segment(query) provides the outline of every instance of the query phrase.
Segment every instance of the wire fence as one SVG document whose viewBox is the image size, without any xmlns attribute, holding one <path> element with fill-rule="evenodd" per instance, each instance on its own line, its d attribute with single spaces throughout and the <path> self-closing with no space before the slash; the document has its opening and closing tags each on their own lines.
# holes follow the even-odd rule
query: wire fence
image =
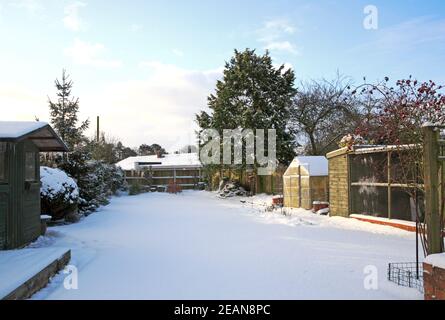
<svg viewBox="0 0 445 320">
<path fill-rule="evenodd" d="M 403 263 L 389 263 L 388 268 L 388 280 L 398 285 L 417 289 L 421 292 L 424 293 L 423 276 L 423 267 L 422 263 L 410 262 Z"/>
</svg>

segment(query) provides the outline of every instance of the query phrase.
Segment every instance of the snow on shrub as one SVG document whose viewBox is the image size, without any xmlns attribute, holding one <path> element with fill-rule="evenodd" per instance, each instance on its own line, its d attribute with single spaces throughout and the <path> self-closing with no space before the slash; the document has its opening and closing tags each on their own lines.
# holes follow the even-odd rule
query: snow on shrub
<svg viewBox="0 0 445 320">
<path fill-rule="evenodd" d="M 67 215 L 76 212 L 79 201 L 79 190 L 76 182 L 63 171 L 62 170 L 45 167 L 40 167 L 40 174 L 41 187 L 40 192 L 42 213 L 50 215 L 54 219 L 59 219 L 63 218 Z"/>
<path fill-rule="evenodd" d="M 84 148 L 80 148 L 69 153 L 67 158 L 60 162 L 58 166 L 74 178 L 79 188 L 79 213 L 88 214 L 94 211 L 101 206 L 108 204 L 110 196 L 128 188 L 125 179 L 125 175 L 122 169 L 112 164 L 108 164 L 97 160 L 93 160 L 90 152 Z"/>
<path fill-rule="evenodd" d="M 114 165 L 105 163 L 101 161 L 91 160 L 86 162 L 86 174 L 79 177 L 78 182 L 80 188 L 81 198 L 80 209 L 82 212 L 87 214 L 94 211 L 101 206 L 109 204 L 109 197 L 115 194 L 119 191 L 124 191 L 128 187 L 125 180 L 125 175 L 121 168 Z"/>
</svg>

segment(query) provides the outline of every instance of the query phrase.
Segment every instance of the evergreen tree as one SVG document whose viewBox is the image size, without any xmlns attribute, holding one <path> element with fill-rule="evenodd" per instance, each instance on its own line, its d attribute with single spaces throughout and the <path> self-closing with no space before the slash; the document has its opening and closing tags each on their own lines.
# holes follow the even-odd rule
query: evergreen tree
<svg viewBox="0 0 445 320">
<path fill-rule="evenodd" d="M 138 154 L 141 156 L 156 155 L 158 154 L 162 156 L 162 155 L 167 154 L 166 150 L 161 146 L 160 145 L 155 143 L 155 144 L 150 145 L 144 144 L 140 145 L 138 149 Z"/>
<path fill-rule="evenodd" d="M 63 70 L 61 82 L 57 79 L 55 80 L 55 84 L 57 91 L 57 102 L 54 102 L 49 99 L 50 116 L 52 125 L 61 138 L 67 145 L 71 149 L 81 142 L 84 137 L 83 132 L 89 127 L 89 121 L 87 120 L 81 123 L 81 125 L 77 128 L 79 107 L 79 99 L 77 98 L 71 97 L 71 92 L 73 84 L 72 80 L 70 80 L 65 70 Z"/>
<path fill-rule="evenodd" d="M 211 94 L 208 98 L 208 107 L 212 110 L 210 114 L 203 111 L 195 117 L 201 129 L 211 128 L 219 130 L 221 134 L 223 129 L 266 129 L 275 129 L 277 138 L 277 157 L 280 163 L 287 164 L 293 159 L 295 145 L 294 140 L 288 128 L 289 110 L 292 103 L 292 99 L 296 92 L 294 85 L 295 74 L 291 69 L 285 70 L 283 65 L 277 68 L 274 67 L 268 52 L 263 55 L 256 54 L 254 50 L 247 49 L 242 52 L 236 51 L 230 61 L 226 63 L 223 75 L 223 79 L 217 82 L 215 94 Z"/>
</svg>

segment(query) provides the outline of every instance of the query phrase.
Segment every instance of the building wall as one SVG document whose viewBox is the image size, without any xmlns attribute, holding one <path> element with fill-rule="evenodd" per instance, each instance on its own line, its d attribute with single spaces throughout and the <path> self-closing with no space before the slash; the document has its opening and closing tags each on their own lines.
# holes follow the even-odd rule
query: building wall
<svg viewBox="0 0 445 320">
<path fill-rule="evenodd" d="M 424 290 L 424 300 L 445 300 L 445 269 L 436 266 L 432 266 L 431 264 L 423 262 L 423 266 Z"/>
<path fill-rule="evenodd" d="M 348 217 L 350 212 L 349 205 L 349 163 L 347 154 L 341 154 L 336 156 L 335 156 L 328 159 L 329 167 L 329 192 L 330 214 L 332 216 L 341 216 Z"/>
</svg>

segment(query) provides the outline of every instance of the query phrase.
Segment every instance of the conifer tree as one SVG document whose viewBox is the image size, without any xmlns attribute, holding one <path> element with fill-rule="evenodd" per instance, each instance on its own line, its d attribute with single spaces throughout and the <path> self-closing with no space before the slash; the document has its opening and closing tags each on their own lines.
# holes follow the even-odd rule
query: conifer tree
<svg viewBox="0 0 445 320">
<path fill-rule="evenodd" d="M 294 85 L 295 74 L 292 69 L 285 70 L 284 64 L 276 68 L 268 52 L 263 55 L 259 55 L 253 50 L 247 49 L 242 52 L 235 50 L 234 55 L 226 64 L 223 74 L 223 79 L 217 82 L 215 93 L 208 96 L 208 106 L 211 112 L 203 111 L 196 115 L 197 122 L 201 129 L 215 129 L 219 131 L 226 129 L 276 129 L 277 158 L 281 164 L 288 164 L 293 158 L 295 145 L 293 137 L 288 129 L 289 112 L 293 97 L 296 92 Z"/>
<path fill-rule="evenodd" d="M 55 80 L 55 84 L 57 91 L 57 100 L 55 103 L 48 97 L 51 121 L 52 125 L 61 138 L 67 145 L 71 149 L 81 142 L 83 138 L 83 132 L 89 127 L 89 120 L 82 122 L 80 126 L 77 126 L 78 121 L 79 103 L 79 99 L 71 96 L 71 92 L 73 83 L 68 74 L 63 69 L 61 82 L 57 79 Z"/>
</svg>

